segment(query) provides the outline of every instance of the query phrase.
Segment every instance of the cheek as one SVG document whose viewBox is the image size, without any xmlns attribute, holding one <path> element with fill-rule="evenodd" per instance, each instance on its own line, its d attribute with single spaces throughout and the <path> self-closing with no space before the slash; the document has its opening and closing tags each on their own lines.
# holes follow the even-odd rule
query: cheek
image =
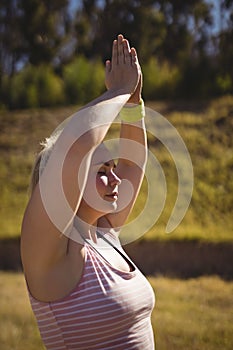
<svg viewBox="0 0 233 350">
<path fill-rule="evenodd" d="M 99 198 L 100 195 L 100 198 L 105 194 L 106 188 L 108 184 L 108 180 L 106 176 L 90 176 L 87 181 L 86 186 L 84 193 L 84 198 L 87 203 L 92 202 Z"/>
<path fill-rule="evenodd" d="M 102 176 L 98 177 L 97 175 L 96 182 L 97 189 L 100 185 L 100 187 L 106 187 L 108 184 L 108 178 L 106 176 Z"/>
<path fill-rule="evenodd" d="M 104 185 L 100 186 L 99 181 L 95 176 L 88 178 L 83 196 L 84 201 L 90 206 L 93 207 L 95 207 L 96 203 L 96 199 L 98 201 L 101 196 L 102 190 L 100 189 L 104 187 L 102 186 Z"/>
</svg>

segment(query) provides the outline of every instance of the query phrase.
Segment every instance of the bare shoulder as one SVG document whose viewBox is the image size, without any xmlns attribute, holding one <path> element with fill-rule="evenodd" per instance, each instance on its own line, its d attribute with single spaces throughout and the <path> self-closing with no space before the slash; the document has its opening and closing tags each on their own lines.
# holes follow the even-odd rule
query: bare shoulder
<svg viewBox="0 0 233 350">
<path fill-rule="evenodd" d="M 81 278 L 83 272 L 85 257 L 85 250 L 84 246 L 73 241 L 69 241 L 69 252 L 66 257 L 65 257 L 56 264 L 44 270 L 40 268 L 35 268 L 35 266 L 27 269 L 25 275 L 28 287 L 31 294 L 34 298 L 43 302 L 51 302 L 59 300 L 69 295 L 75 288 L 78 284 Z"/>
<path fill-rule="evenodd" d="M 51 155 L 38 184 L 36 185 L 30 198 L 26 209 L 24 215 L 21 232 L 21 254 L 24 271 L 27 275 L 29 271 L 34 271 L 46 273 L 55 269 L 66 261 L 68 256 L 69 229 L 72 227 L 72 215 L 74 215 L 75 209 L 80 201 L 81 195 L 81 191 L 77 179 L 77 173 L 79 173 L 79 168 L 83 155 L 81 151 L 77 154 L 76 146 L 80 150 L 76 144 L 68 153 L 65 159 L 62 175 L 62 180 L 57 174 L 54 164 L 59 157 L 58 150 L 54 151 Z M 85 169 L 83 176 L 85 179 L 88 169 L 88 165 Z M 60 188 L 60 192 L 56 191 L 57 187 Z M 83 181 L 82 186 L 85 186 Z"/>
<path fill-rule="evenodd" d="M 68 239 L 65 235 L 59 234 L 57 229 L 51 222 L 47 214 L 45 209 L 41 203 L 40 193 L 38 185 L 30 199 L 24 214 L 21 231 L 21 256 L 24 269 L 35 268 L 35 269 L 49 267 L 64 256 L 64 252 L 67 248 Z"/>
</svg>

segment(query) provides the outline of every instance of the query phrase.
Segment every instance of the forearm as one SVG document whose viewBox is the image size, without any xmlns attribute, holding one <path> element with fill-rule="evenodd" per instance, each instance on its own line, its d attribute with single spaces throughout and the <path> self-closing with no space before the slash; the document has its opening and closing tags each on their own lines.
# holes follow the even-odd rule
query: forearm
<svg viewBox="0 0 233 350">
<path fill-rule="evenodd" d="M 80 110 L 74 114 L 63 130 L 63 137 L 68 138 L 70 142 L 78 144 L 80 139 L 83 143 L 88 142 L 89 146 L 94 148 L 100 144 L 103 140 L 109 128 L 122 108 L 129 98 L 130 94 L 125 92 L 124 90 L 108 90 L 102 95 L 85 106 Z"/>
<path fill-rule="evenodd" d="M 137 166 L 144 167 L 147 159 L 147 137 L 145 127 L 144 118 L 134 123 L 128 123 L 122 122 L 121 125 L 120 138 L 119 159 L 119 163 L 124 164 L 130 166 Z"/>
<path fill-rule="evenodd" d="M 124 104 L 128 101 L 131 95 L 129 92 L 124 89 L 116 89 L 114 90 L 106 90 L 104 93 L 88 103 L 79 110 L 80 111 L 89 107 L 95 106 L 96 105 L 100 103 L 114 103 L 114 100 L 117 99 L 122 99 L 123 102 L 124 100 Z"/>
<path fill-rule="evenodd" d="M 122 106 L 128 98 L 128 95 L 110 91 L 108 91 L 99 98 L 92 102 L 90 107 L 84 108 L 72 116 L 67 122 L 61 134 L 58 138 L 53 148 L 43 173 L 45 176 L 40 177 L 41 192 L 44 191 L 43 196 L 52 200 L 59 195 L 62 199 L 65 193 L 69 206 L 65 206 L 55 212 L 63 212 L 63 216 L 64 220 L 59 224 L 59 228 L 62 227 L 61 232 L 66 230 L 65 226 L 75 212 L 81 200 L 85 186 L 90 165 L 92 155 L 98 145 L 102 142 L 105 135 L 112 122 L 115 118 Z M 54 207 L 51 202 L 52 214 L 51 212 L 49 217 L 53 217 Z M 59 205 L 63 203 L 61 198 Z M 77 173 L 78 175 L 78 183 L 77 180 Z"/>
</svg>

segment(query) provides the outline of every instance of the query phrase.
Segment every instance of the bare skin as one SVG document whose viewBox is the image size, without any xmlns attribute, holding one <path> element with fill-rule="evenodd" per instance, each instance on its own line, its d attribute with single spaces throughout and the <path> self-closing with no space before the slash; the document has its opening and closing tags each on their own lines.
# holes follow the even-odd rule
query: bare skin
<svg viewBox="0 0 233 350">
<path fill-rule="evenodd" d="M 123 225 L 129 214 L 136 199 L 143 177 L 143 170 L 132 162 L 120 157 L 116 168 L 112 160 L 106 163 L 99 147 L 115 117 L 110 115 L 106 125 L 90 129 L 87 133 L 74 142 L 65 159 L 62 172 L 62 185 L 67 199 L 72 209 L 85 223 L 82 233 L 95 241 L 95 227 L 119 227 Z M 59 299 L 67 295 L 79 281 L 83 268 L 85 251 L 84 246 L 68 238 L 53 224 L 44 207 L 39 186 L 38 184 L 33 192 L 26 209 L 22 225 L 21 248 L 21 253 L 24 271 L 30 291 L 35 298 L 42 301 L 51 301 Z M 112 53 L 112 60 L 106 62 L 106 86 L 108 90 L 101 96 L 84 107 L 82 114 L 87 125 L 89 121 L 88 109 L 84 109 L 107 101 L 113 104 L 130 102 L 138 103 L 141 97 L 142 81 L 142 76 L 135 49 L 129 47 L 129 42 L 120 34 L 113 44 Z M 142 145 L 145 152 L 139 155 L 141 164 L 146 161 L 146 139 L 143 121 L 136 126 L 122 123 L 121 136 L 137 142 Z M 129 180 L 135 190 L 129 205 L 120 212 L 114 212 L 121 194 L 121 178 Z M 107 206 L 97 210 L 84 200 L 83 195 L 92 186 L 96 186 L 98 194 Z M 78 129 L 80 120 L 73 118 L 59 140 L 58 145 L 51 157 L 56 160 L 62 150 L 62 145 L 66 143 L 70 136 L 70 130 Z M 116 253 L 111 252 L 111 264 L 123 270 L 129 270 L 127 262 Z M 52 185 L 56 180 L 56 172 L 48 162 L 41 181 L 49 181 Z M 63 213 L 62 203 L 56 203 L 56 191 L 54 194 L 52 186 L 48 186 L 48 197 L 57 207 L 58 213 Z M 95 167 L 95 156 L 103 159 L 103 162 Z M 77 180 L 77 174 L 80 170 L 83 175 L 79 184 Z M 97 175 L 97 179 L 93 185 L 93 180 Z M 101 119 L 101 115 L 97 115 L 97 118 Z"/>
</svg>

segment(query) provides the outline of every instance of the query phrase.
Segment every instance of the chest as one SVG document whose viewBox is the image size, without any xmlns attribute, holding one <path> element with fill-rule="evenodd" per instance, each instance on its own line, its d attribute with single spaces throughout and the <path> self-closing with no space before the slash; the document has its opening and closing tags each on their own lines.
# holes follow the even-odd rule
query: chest
<svg viewBox="0 0 233 350">
<path fill-rule="evenodd" d="M 86 263 L 83 275 L 78 285 L 72 293 L 63 300 L 57 303 L 51 303 L 48 312 L 52 311 L 52 315 L 58 325 L 59 331 L 62 335 L 67 348 L 86 349 L 104 349 L 108 348 L 129 349 L 152 349 L 152 337 L 150 321 L 150 316 L 153 306 L 153 294 L 149 284 L 141 273 L 137 270 L 130 272 L 126 272 L 114 271 L 100 260 L 93 262 L 93 255 L 87 253 L 86 259 Z M 42 334 L 46 340 L 48 327 L 46 325 L 45 334 L 41 328 Z M 145 346 L 144 341 L 149 341 L 151 345 Z M 51 315 L 46 312 L 45 315 L 51 319 Z"/>
<path fill-rule="evenodd" d="M 111 247 L 99 246 L 101 247 L 96 248 L 96 253 L 110 265 L 114 268 L 120 270 L 124 272 L 130 272 L 134 270 L 135 268 L 131 262 L 127 257 L 125 254 L 118 250 L 118 251 Z"/>
</svg>

